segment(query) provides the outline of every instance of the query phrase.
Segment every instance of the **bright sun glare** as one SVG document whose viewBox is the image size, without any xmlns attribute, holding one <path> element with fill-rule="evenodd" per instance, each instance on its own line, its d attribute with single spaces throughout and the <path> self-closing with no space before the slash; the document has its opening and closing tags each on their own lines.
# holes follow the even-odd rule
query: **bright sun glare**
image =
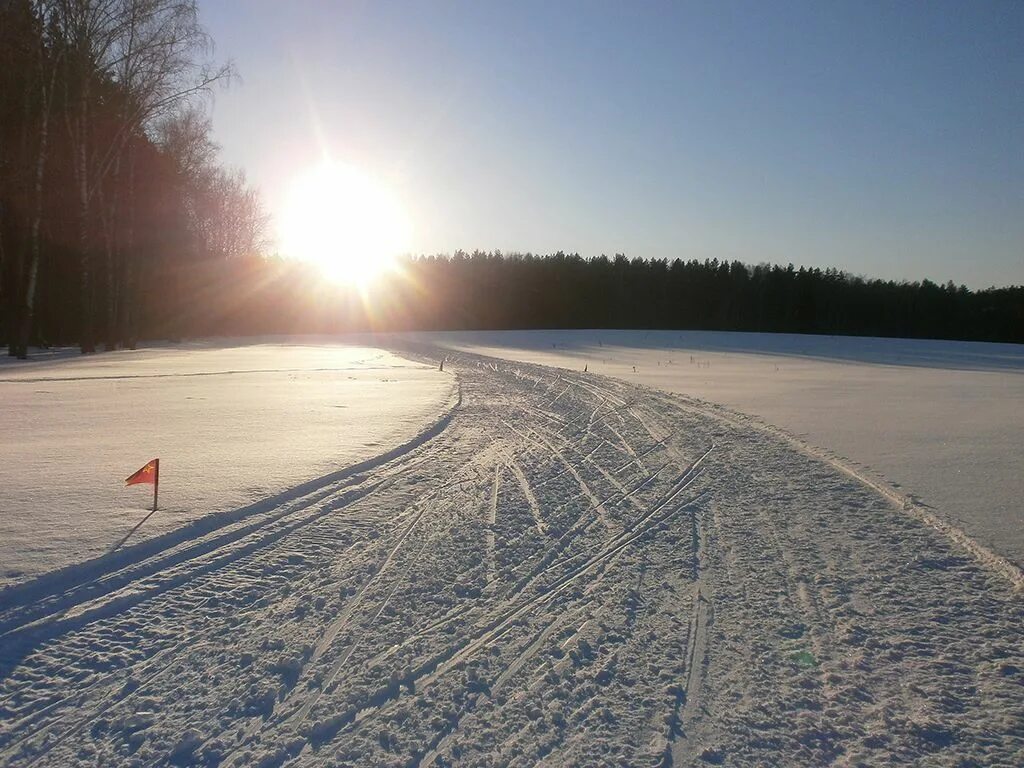
<svg viewBox="0 0 1024 768">
<path fill-rule="evenodd" d="M 387 186 L 360 170 L 336 163 L 324 163 L 297 177 L 290 189 L 281 233 L 283 249 L 286 255 L 317 265 L 329 279 L 364 286 L 389 269 L 398 255 L 409 250 L 410 226 L 402 205 Z"/>
</svg>

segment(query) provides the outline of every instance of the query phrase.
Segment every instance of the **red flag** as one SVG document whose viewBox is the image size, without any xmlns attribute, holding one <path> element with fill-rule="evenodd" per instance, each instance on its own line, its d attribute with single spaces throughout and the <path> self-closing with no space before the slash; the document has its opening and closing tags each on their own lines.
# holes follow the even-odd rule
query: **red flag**
<svg viewBox="0 0 1024 768">
<path fill-rule="evenodd" d="M 130 476 L 125 481 L 125 485 L 144 484 L 157 484 L 159 475 L 159 458 L 152 460 Z"/>
</svg>

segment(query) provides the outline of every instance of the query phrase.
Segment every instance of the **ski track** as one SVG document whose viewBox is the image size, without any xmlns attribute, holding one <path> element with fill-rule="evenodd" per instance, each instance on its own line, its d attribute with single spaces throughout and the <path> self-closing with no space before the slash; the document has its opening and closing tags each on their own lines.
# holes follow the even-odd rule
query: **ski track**
<svg viewBox="0 0 1024 768">
<path fill-rule="evenodd" d="M 891 490 L 774 428 L 716 407 L 595 376 L 446 352 L 445 367 L 460 379 L 459 405 L 418 438 L 383 456 L 176 535 L 0 593 L 0 765 L 395 765 L 700 765 L 1023 764 L 1024 751 L 1024 600 L 1019 572 Z M 410 346 L 404 354 L 437 361 L 437 350 Z"/>
<path fill-rule="evenodd" d="M 496 580 L 495 547 L 495 531 L 497 523 L 500 483 L 501 485 L 502 467 L 499 463 L 494 466 L 494 479 L 489 507 L 487 530 L 487 580 L 489 584 Z"/>
</svg>

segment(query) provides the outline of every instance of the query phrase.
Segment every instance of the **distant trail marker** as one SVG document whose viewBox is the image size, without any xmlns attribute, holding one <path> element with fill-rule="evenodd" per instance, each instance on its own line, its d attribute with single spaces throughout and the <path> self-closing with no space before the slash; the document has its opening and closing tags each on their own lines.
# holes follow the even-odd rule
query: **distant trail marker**
<svg viewBox="0 0 1024 768">
<path fill-rule="evenodd" d="M 159 458 L 155 458 L 124 480 L 126 487 L 131 485 L 140 484 L 152 484 L 154 488 L 153 505 L 152 510 L 154 513 L 157 509 L 159 477 Z"/>
</svg>

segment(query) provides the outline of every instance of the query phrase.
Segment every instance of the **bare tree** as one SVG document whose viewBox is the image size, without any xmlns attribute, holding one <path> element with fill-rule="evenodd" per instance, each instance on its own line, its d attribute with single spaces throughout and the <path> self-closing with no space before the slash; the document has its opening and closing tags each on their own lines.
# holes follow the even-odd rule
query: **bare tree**
<svg viewBox="0 0 1024 768">
<path fill-rule="evenodd" d="M 206 237 L 204 243 L 210 256 L 225 258 L 234 258 L 262 253 L 268 245 L 269 218 L 264 210 L 258 193 L 248 186 L 244 172 L 238 170 L 232 171 L 216 168 L 209 179 L 207 193 L 207 206 L 203 220 Z"/>
<path fill-rule="evenodd" d="M 118 315 L 130 319 L 130 311 L 117 312 L 118 300 L 131 303 L 133 279 L 121 254 L 124 247 L 131 248 L 132 227 L 118 228 L 118 217 L 133 215 L 119 207 L 119 201 L 131 202 L 133 178 L 130 151 L 132 139 L 145 133 L 159 118 L 193 98 L 209 92 L 214 83 L 230 79 L 233 70 L 229 64 L 215 66 L 210 63 L 211 42 L 199 22 L 195 0 L 49 0 L 66 55 L 65 121 L 74 152 L 79 214 L 80 290 L 83 304 L 81 348 L 83 352 L 95 351 L 96 275 L 91 215 L 94 202 L 103 197 L 101 209 L 106 250 L 106 328 L 111 335 Z M 127 193 L 102 195 L 103 186 L 113 176 L 115 191 L 128 185 Z M 118 241 L 118 232 L 127 235 L 127 244 Z"/>
<path fill-rule="evenodd" d="M 215 164 L 219 146 L 210 139 L 212 127 L 209 119 L 204 112 L 192 105 L 187 106 L 163 117 L 156 123 L 155 140 L 161 148 L 174 162 L 176 171 L 181 178 L 194 181 Z"/>
<path fill-rule="evenodd" d="M 158 132 L 158 144 L 174 161 L 181 188 L 181 197 L 186 207 L 185 213 L 194 238 L 195 256 L 199 258 L 233 258 L 264 253 L 269 247 L 269 217 L 256 190 L 249 186 L 244 173 L 239 170 L 226 170 L 217 163 L 217 146 L 210 138 L 210 121 L 198 110 L 188 109 L 161 121 Z"/>
<path fill-rule="evenodd" d="M 28 0 L 5 0 L 0 6 L 0 70 L 0 90 L 4 98 L 0 112 L 0 177 L 4 187 L 0 204 L 0 214 L 15 213 L 29 222 L 27 229 L 21 226 L 9 254 L 6 242 L 0 250 L 0 270 L 6 314 L 9 354 L 23 358 L 27 355 L 27 345 L 37 292 L 45 175 L 50 129 L 50 119 L 56 75 L 56 63 L 45 42 L 46 19 L 39 15 L 39 4 Z M 0 239 L 4 223 L 0 216 Z"/>
<path fill-rule="evenodd" d="M 50 122 L 60 58 L 46 43 L 45 34 L 40 34 L 36 48 L 36 71 L 39 99 L 39 133 L 33 183 L 33 207 L 30 236 L 30 257 L 24 289 L 24 307 L 18 329 L 18 357 L 26 359 L 38 292 L 38 279 L 41 256 L 41 234 L 45 189 L 45 172 L 49 154 Z M 49 20 L 44 4 L 37 3 L 37 15 L 42 31 L 46 29 Z"/>
</svg>

